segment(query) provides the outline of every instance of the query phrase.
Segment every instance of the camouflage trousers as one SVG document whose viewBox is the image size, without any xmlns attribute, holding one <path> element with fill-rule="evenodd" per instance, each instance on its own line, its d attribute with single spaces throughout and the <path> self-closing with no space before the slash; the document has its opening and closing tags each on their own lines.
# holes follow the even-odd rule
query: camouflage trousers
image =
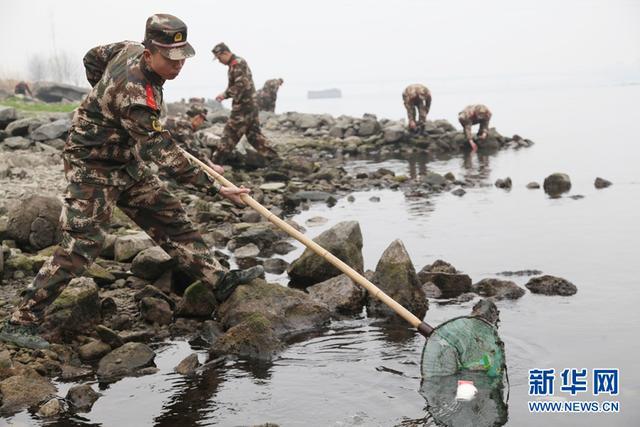
<svg viewBox="0 0 640 427">
<path fill-rule="evenodd" d="M 407 106 L 408 121 L 415 121 L 416 113 L 416 109 L 418 113 L 418 119 L 417 124 L 418 128 L 423 129 L 425 125 L 427 115 L 430 109 L 431 102 L 431 98 L 427 98 L 427 99 L 423 101 L 418 99 L 411 106 Z"/>
<path fill-rule="evenodd" d="M 473 121 L 459 118 L 460 123 L 463 128 L 464 133 L 467 140 L 473 139 L 472 129 Z M 479 127 L 478 131 L 477 136 L 481 136 L 485 131 L 488 131 L 489 125 L 489 120 L 481 120 L 477 123 L 479 123 Z"/>
<path fill-rule="evenodd" d="M 267 139 L 261 131 L 257 107 L 252 104 L 242 104 L 240 105 L 233 105 L 231 114 L 225 126 L 219 148 L 214 155 L 213 161 L 218 163 L 223 162 L 229 158 L 236 145 L 245 134 L 248 142 L 261 154 L 267 157 L 274 157 L 275 151 L 270 147 Z"/>
<path fill-rule="evenodd" d="M 36 276 L 32 285 L 24 291 L 22 301 L 11 317 L 11 323 L 27 324 L 40 322 L 47 306 L 56 299 L 66 286 L 70 279 L 81 275 L 98 256 L 103 248 L 106 234 L 105 229 L 110 220 L 113 209 L 116 205 L 139 226 L 177 262 L 179 268 L 194 279 L 210 284 L 214 289 L 225 273 L 224 269 L 213 256 L 197 230 L 189 219 L 180 202 L 156 176 L 151 176 L 126 187 L 108 186 L 90 183 L 69 183 L 66 191 L 60 220 L 63 233 L 62 241 L 51 259 L 46 261 Z"/>
</svg>

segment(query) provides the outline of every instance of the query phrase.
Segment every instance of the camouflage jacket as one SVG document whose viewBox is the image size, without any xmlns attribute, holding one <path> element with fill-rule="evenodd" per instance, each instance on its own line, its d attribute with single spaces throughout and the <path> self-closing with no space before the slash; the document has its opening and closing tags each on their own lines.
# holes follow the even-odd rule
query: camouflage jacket
<svg viewBox="0 0 640 427">
<path fill-rule="evenodd" d="M 166 175 L 181 183 L 191 185 L 210 194 L 215 194 L 220 186 L 199 168 L 191 164 L 173 140 L 170 133 L 163 128 L 159 119 L 163 101 L 162 86 L 165 81 L 148 67 L 143 58 L 143 45 L 127 41 L 92 48 L 84 57 L 87 79 L 93 88 L 76 111 L 68 139 L 64 149 L 65 173 L 69 182 L 87 182 L 95 184 L 125 186 L 149 176 L 151 172 L 147 165 L 148 161 L 156 163 Z"/>
<path fill-rule="evenodd" d="M 407 108 L 415 106 L 418 102 L 430 100 L 431 96 L 429 89 L 425 86 L 421 84 L 412 84 L 407 86 L 403 92 L 403 99 L 404 103 Z"/>
<path fill-rule="evenodd" d="M 464 110 L 460 112 L 458 116 L 460 123 L 465 124 L 473 124 L 484 123 L 488 124 L 492 114 L 486 105 L 479 104 L 467 106 Z"/>
<path fill-rule="evenodd" d="M 237 104 L 256 103 L 256 93 L 251 71 L 247 63 L 243 58 L 233 55 L 228 65 L 228 86 L 224 93 L 224 98 L 233 98 L 233 105 Z"/>
<path fill-rule="evenodd" d="M 281 79 L 271 79 L 266 81 L 264 85 L 261 89 L 257 91 L 258 104 L 261 110 L 270 111 L 275 111 L 275 103 L 277 99 L 277 94 L 279 89 L 281 85 Z"/>
</svg>

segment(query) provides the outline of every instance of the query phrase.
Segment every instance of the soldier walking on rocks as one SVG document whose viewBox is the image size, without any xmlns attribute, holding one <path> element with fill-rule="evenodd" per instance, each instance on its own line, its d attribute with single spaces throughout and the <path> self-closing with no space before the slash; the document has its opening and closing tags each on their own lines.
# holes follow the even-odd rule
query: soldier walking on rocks
<svg viewBox="0 0 640 427">
<path fill-rule="evenodd" d="M 407 112 L 409 129 L 413 131 L 423 131 L 426 123 L 426 117 L 429 111 L 431 104 L 431 94 L 428 88 L 421 84 L 411 84 L 405 88 L 402 95 L 405 108 Z M 416 124 L 416 109 L 418 112 L 418 121 Z"/>
<path fill-rule="evenodd" d="M 266 81 L 262 89 L 258 90 L 257 93 L 258 106 L 260 111 L 274 112 L 277 98 L 277 94 L 280 87 L 283 83 L 282 77 L 277 79 L 270 79 Z"/>
<path fill-rule="evenodd" d="M 480 125 L 477 135 L 480 140 L 485 140 L 488 135 L 489 122 L 492 115 L 491 111 L 485 105 L 479 104 L 470 105 L 460 112 L 458 116 L 459 121 L 463 128 L 467 140 L 473 151 L 478 150 L 472 134 L 472 126 L 476 124 Z"/>
<path fill-rule="evenodd" d="M 63 151 L 65 174 L 68 182 L 61 218 L 63 237 L 60 246 L 39 271 L 32 285 L 24 293 L 22 301 L 0 331 L 0 340 L 11 342 L 24 347 L 45 348 L 49 343 L 37 333 L 47 333 L 38 329 L 46 307 L 55 300 L 72 278 L 80 276 L 101 252 L 105 241 L 105 228 L 116 205 L 152 237 L 176 261 L 181 270 L 209 285 L 218 303 L 226 299 L 239 283 L 246 282 L 262 274 L 262 268 L 227 272 L 212 255 L 199 232 L 189 219 L 181 203 L 151 171 L 146 163 L 153 162 L 176 181 L 212 195 L 217 194 L 241 205 L 240 196 L 250 190 L 222 188 L 202 170 L 191 163 L 160 123 L 159 117 L 163 102 L 162 87 L 165 81 L 177 78 L 186 59 L 196 54 L 187 40 L 187 25 L 173 15 L 157 14 L 147 19 L 144 43 L 122 42 L 92 48 L 84 58 L 86 74 L 92 89 L 75 113 L 68 139 Z"/>
<path fill-rule="evenodd" d="M 248 142 L 262 155 L 271 159 L 278 158 L 277 153 L 271 148 L 267 139 L 263 134 L 260 127 L 257 97 L 251 72 L 247 63 L 244 59 L 232 53 L 225 43 L 219 43 L 212 50 L 215 58 L 223 64 L 228 66 L 228 85 L 226 90 L 217 96 L 216 100 L 220 102 L 228 98 L 233 98 L 231 114 L 225 126 L 221 140 L 221 147 L 215 155 L 215 161 L 221 163 L 228 160 L 233 150 L 242 137 L 246 135 Z"/>
</svg>

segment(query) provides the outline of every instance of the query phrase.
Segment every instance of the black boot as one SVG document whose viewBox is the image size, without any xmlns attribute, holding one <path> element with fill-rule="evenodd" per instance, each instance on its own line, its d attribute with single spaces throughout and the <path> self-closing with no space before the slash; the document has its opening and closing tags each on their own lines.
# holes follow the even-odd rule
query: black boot
<svg viewBox="0 0 640 427">
<path fill-rule="evenodd" d="M 24 325 L 12 324 L 6 321 L 0 330 L 0 340 L 8 343 L 12 343 L 20 347 L 34 349 L 45 349 L 49 347 L 49 342 L 47 341 L 38 334 L 37 325 Z"/>
<path fill-rule="evenodd" d="M 215 293 L 216 300 L 220 303 L 224 302 L 231 295 L 238 285 L 245 284 L 259 277 L 264 276 L 264 268 L 260 265 L 258 265 L 245 270 L 229 270 L 222 279 L 220 283 L 216 286 Z"/>
</svg>

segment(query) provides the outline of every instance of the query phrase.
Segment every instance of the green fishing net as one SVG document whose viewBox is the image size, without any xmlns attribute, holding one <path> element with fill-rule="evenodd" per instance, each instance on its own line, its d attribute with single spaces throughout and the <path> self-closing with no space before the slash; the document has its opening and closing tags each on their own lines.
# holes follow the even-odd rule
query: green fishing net
<svg viewBox="0 0 640 427">
<path fill-rule="evenodd" d="M 422 353 L 421 370 L 423 379 L 433 377 L 452 375 L 465 371 L 477 371 L 484 372 L 490 377 L 502 377 L 505 371 L 504 345 L 500 338 L 494 325 L 479 317 L 459 317 L 450 320 L 438 326 L 427 340 Z"/>
</svg>

